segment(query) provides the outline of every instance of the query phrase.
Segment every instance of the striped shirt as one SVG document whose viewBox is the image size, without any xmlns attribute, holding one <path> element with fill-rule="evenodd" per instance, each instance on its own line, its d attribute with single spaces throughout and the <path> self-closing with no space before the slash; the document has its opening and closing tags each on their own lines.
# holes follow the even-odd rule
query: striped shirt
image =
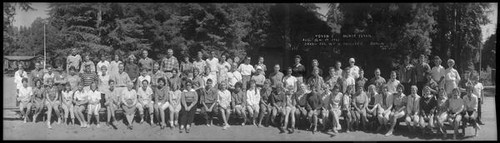
<svg viewBox="0 0 500 143">
<path fill-rule="evenodd" d="M 81 80 L 82 78 L 83 86 L 90 86 L 92 82 L 97 82 L 99 78 L 98 77 L 96 74 L 91 72 L 92 73 L 84 73 L 80 74 Z"/>
</svg>

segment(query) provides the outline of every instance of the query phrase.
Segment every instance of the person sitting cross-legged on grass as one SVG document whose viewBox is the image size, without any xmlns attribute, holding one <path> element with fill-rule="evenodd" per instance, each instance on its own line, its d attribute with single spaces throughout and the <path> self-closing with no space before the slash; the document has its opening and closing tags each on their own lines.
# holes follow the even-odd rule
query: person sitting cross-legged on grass
<svg viewBox="0 0 500 143">
<path fill-rule="evenodd" d="M 407 103 L 406 104 L 407 100 L 406 94 L 405 96 L 403 92 L 404 91 L 404 87 L 402 84 L 398 84 L 397 88 L 397 92 L 393 94 L 395 95 L 393 96 L 394 100 L 394 104 L 393 102 L 394 109 L 393 107 L 391 114 L 390 112 L 390 127 L 389 131 L 384 135 L 386 136 L 391 136 L 393 132 L 394 128 L 398 121 L 397 120 L 405 116 L 406 107 Z"/>
</svg>

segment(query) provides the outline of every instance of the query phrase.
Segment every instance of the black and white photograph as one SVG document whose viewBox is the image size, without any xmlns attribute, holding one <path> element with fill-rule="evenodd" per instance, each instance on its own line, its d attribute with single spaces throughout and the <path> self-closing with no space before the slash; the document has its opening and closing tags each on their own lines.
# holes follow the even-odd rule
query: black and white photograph
<svg viewBox="0 0 500 143">
<path fill-rule="evenodd" d="M 496 56 L 498 25 L 498 2 L 386 3 L 191 3 L 139 2 L 134 3 L 116 2 L 4 2 L 3 51 L 3 140 L 105 140 L 204 141 L 497 141 L 496 82 Z"/>
</svg>

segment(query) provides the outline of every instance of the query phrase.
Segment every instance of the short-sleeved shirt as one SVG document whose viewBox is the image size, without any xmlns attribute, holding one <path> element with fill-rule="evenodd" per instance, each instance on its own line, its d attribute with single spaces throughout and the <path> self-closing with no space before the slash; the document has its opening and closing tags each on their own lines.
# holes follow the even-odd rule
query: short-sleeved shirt
<svg viewBox="0 0 500 143">
<path fill-rule="evenodd" d="M 21 100 L 23 102 L 28 102 L 33 94 L 33 92 L 32 87 L 27 86 L 29 87 L 20 86 L 22 87 L 20 89 L 19 87 L 19 92 L 18 96 Z"/>
<path fill-rule="evenodd" d="M 473 94 L 475 95 L 479 98 L 481 98 L 481 94 L 483 90 L 484 89 L 483 84 L 478 82 L 478 83 L 475 84 L 473 90 Z"/>
<path fill-rule="evenodd" d="M 202 100 L 201 101 L 207 104 L 208 103 L 215 103 L 217 101 L 218 95 L 218 90 L 216 88 L 212 87 L 207 90 L 206 89 L 205 87 L 202 91 L 205 91 L 202 97 Z"/>
<path fill-rule="evenodd" d="M 252 76 L 252 78 L 251 79 L 255 81 L 256 85 L 264 86 L 263 85 L 264 83 L 266 78 L 265 77 L 264 75 L 260 74 Z"/>
<path fill-rule="evenodd" d="M 420 63 L 422 64 L 417 64 L 415 67 L 415 69 L 417 80 L 415 81 L 420 82 L 425 82 L 426 78 L 425 77 L 425 73 L 429 73 L 431 69 L 429 65 L 426 63 Z"/>
<path fill-rule="evenodd" d="M 398 110 L 407 105 L 407 99 L 406 95 L 403 94 L 405 93 L 401 93 L 401 95 L 399 95 L 396 93 L 393 95 L 394 99 L 393 101 L 394 107 L 393 109 Z"/>
<path fill-rule="evenodd" d="M 172 91 L 168 91 L 166 87 L 162 87 L 161 89 L 157 88 L 155 88 L 154 95 L 155 99 L 154 97 L 156 103 L 160 103 L 160 101 L 164 100 L 168 102 L 168 98 L 174 93 Z"/>
<path fill-rule="evenodd" d="M 295 86 L 297 82 L 297 78 L 296 78 L 293 76 L 285 76 L 283 79 L 284 87 L 291 87 Z"/>
<path fill-rule="evenodd" d="M 96 90 L 94 91 L 91 90 L 87 92 L 88 97 L 89 101 L 90 103 L 90 101 L 95 102 L 99 102 L 101 99 L 101 92 L 100 92 Z"/>
<path fill-rule="evenodd" d="M 68 91 L 64 91 L 60 92 L 62 93 L 62 100 L 68 103 L 72 103 L 70 102 L 74 99 L 73 98 L 74 91 L 70 90 Z"/>
<path fill-rule="evenodd" d="M 387 83 L 387 85 L 389 93 L 396 93 L 397 91 L 397 87 L 400 83 L 400 81 L 396 79 L 394 80 L 389 80 Z"/>
<path fill-rule="evenodd" d="M 91 73 L 83 73 L 79 75 L 81 75 L 82 83 L 83 81 L 83 86 L 90 86 L 92 82 L 96 82 L 100 79 L 98 77 L 95 73 L 89 72 Z"/>
<path fill-rule="evenodd" d="M 152 89 L 148 86 L 148 88 L 147 86 L 145 91 L 142 87 L 137 90 L 137 93 L 139 97 L 139 99 L 142 99 L 144 101 L 152 101 L 153 96 L 152 98 L 153 93 Z"/>
<path fill-rule="evenodd" d="M 462 98 L 458 97 L 459 98 L 454 99 L 456 98 L 450 98 L 449 101 L 449 109 L 454 113 L 458 112 L 460 109 L 461 108 L 464 106 L 464 102 Z"/>
<path fill-rule="evenodd" d="M 249 64 L 247 64 L 243 63 L 242 65 L 241 63 L 238 69 L 239 72 L 240 70 L 241 75 L 244 76 L 249 76 L 253 73 L 251 72 L 255 72 L 255 69 Z"/>
<path fill-rule="evenodd" d="M 130 100 L 135 101 L 137 100 L 137 93 L 134 89 L 130 90 L 126 89 L 128 90 L 124 90 L 122 94 L 122 97 L 124 101 L 126 101 L 130 99 Z"/>
<path fill-rule="evenodd" d="M 207 66 L 210 68 L 210 73 L 216 73 L 218 70 L 217 66 L 219 62 L 219 61 L 218 59 L 214 57 L 215 58 L 209 59 L 210 58 L 206 59 Z"/>
<path fill-rule="evenodd" d="M 434 80 L 434 81 L 439 82 L 442 77 L 444 77 L 445 73 L 445 70 L 443 66 L 439 65 L 440 66 L 436 66 L 432 67 L 431 71 L 431 75 Z"/>
<path fill-rule="evenodd" d="M 467 95 L 463 97 L 465 108 L 468 111 L 477 111 L 478 109 L 478 97 L 476 95 L 472 94 L 471 97 L 467 97 L 469 96 Z"/>
<path fill-rule="evenodd" d="M 236 86 L 234 85 L 238 82 L 241 82 L 242 80 L 242 76 L 240 72 L 239 71 L 235 71 L 233 72 L 228 72 L 227 76 L 228 74 L 229 85 L 234 86 Z"/>
<path fill-rule="evenodd" d="M 252 90 L 248 89 L 246 92 L 247 102 L 245 102 L 249 105 L 258 105 L 260 101 L 261 95 L 260 97 L 260 92 L 257 90 L 256 89 Z"/>
<path fill-rule="evenodd" d="M 280 82 L 282 83 L 282 78 L 283 80 L 284 75 L 283 73 L 278 71 L 279 72 L 271 73 L 270 78 L 271 83 L 271 87 L 276 87 L 276 84 Z"/>
<path fill-rule="evenodd" d="M 75 91 L 74 95 L 74 99 L 77 101 L 89 100 L 88 99 L 88 94 L 87 94 L 83 91 L 76 90 L 78 91 Z"/>
<path fill-rule="evenodd" d="M 174 68 L 179 69 L 179 65 L 178 61 L 176 57 L 172 56 L 173 57 L 167 58 L 166 57 L 162 60 L 163 66 L 162 66 L 164 70 L 170 71 L 174 69 Z"/>
<path fill-rule="evenodd" d="M 67 58 L 68 64 L 67 62 L 68 68 L 72 66 L 76 68 L 74 69 L 78 69 L 79 67 L 79 65 L 82 60 L 81 56 L 79 54 L 75 55 L 69 55 Z"/>
<path fill-rule="evenodd" d="M 145 68 L 146 69 L 151 70 L 153 66 L 153 62 L 154 62 L 151 58 L 147 57 L 146 58 L 142 58 L 139 60 L 139 64 L 141 68 Z"/>
<path fill-rule="evenodd" d="M 194 69 L 195 68 L 197 68 L 198 69 L 200 74 L 201 74 L 205 73 L 206 61 L 200 60 L 199 61 L 197 60 L 193 62 Z"/>
<path fill-rule="evenodd" d="M 218 91 L 219 101 L 220 106 L 224 108 L 228 108 L 230 106 L 231 100 L 231 95 L 229 91 L 227 90 L 223 90 L 225 91 Z"/>
</svg>

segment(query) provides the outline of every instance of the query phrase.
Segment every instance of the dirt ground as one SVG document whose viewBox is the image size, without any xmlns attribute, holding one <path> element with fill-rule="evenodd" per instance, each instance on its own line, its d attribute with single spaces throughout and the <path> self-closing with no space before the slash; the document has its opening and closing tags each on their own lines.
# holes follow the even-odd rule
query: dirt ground
<svg viewBox="0 0 500 143">
<path fill-rule="evenodd" d="M 268 141 L 279 141 L 283 140 L 290 141 L 441 141 L 442 139 L 436 136 L 419 137 L 409 137 L 405 128 L 397 129 L 394 136 L 386 137 L 382 134 L 368 133 L 361 131 L 346 133 L 340 133 L 336 135 L 329 133 L 317 133 L 313 134 L 309 131 L 299 130 L 292 134 L 279 134 L 278 128 L 266 127 L 259 128 L 251 125 L 244 126 L 234 125 L 227 130 L 222 130 L 221 126 L 213 126 L 197 125 L 192 128 L 189 134 L 183 133 L 179 133 L 177 129 L 172 130 L 168 128 L 161 130 L 159 126 L 153 127 L 146 123 L 142 124 L 134 123 L 134 130 L 127 130 L 123 123 L 118 123 L 118 130 L 110 129 L 104 126 L 97 128 L 93 126 L 90 128 L 81 128 L 77 125 L 72 126 L 53 123 L 52 125 L 53 129 L 48 129 L 45 123 L 40 121 L 36 123 L 30 122 L 25 124 L 20 120 L 11 120 L 4 117 L 3 124 L 3 139 L 6 140 L 245 140 Z M 467 128 L 465 137 L 461 140 L 497 140 L 497 130 L 495 96 L 491 94 L 495 94 L 495 90 L 485 98 L 487 99 L 483 105 L 483 121 L 486 125 L 482 125 L 479 131 L 479 136 L 472 138 L 474 132 L 473 128 Z M 15 106 L 14 99 L 11 95 L 15 92 L 12 80 L 4 77 L 4 107 L 10 107 Z M 447 133 L 453 133 L 450 129 Z"/>
</svg>

